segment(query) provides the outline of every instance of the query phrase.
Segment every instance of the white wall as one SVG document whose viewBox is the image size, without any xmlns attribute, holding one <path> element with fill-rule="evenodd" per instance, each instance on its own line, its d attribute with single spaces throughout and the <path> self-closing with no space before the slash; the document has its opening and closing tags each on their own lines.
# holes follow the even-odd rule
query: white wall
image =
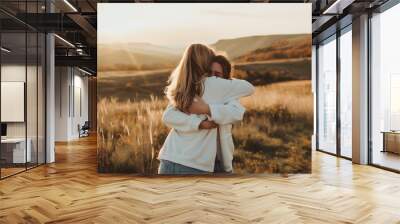
<svg viewBox="0 0 400 224">
<path fill-rule="evenodd" d="M 72 98 L 74 99 L 74 107 L 72 110 L 72 116 L 71 125 L 72 129 L 71 131 L 71 135 L 75 138 L 79 137 L 78 128 L 78 124 L 82 126 L 86 120 L 87 122 L 88 120 L 88 78 L 80 75 L 83 73 L 79 73 L 79 75 L 76 75 L 76 69 L 75 71 L 74 80 L 73 87 L 74 85 L 74 90 Z"/>
<path fill-rule="evenodd" d="M 1 68 L 1 81 L 18 81 L 25 82 L 25 75 L 26 73 L 25 68 L 26 70 L 25 64 L 23 65 L 2 65 Z M 7 137 L 25 137 L 25 123 L 23 122 L 14 122 L 10 123 L 7 123 Z M 6 110 L 6 108 L 1 108 L 1 110 Z"/>
<path fill-rule="evenodd" d="M 56 128 L 55 139 L 57 141 L 67 141 L 79 138 L 78 125 L 83 125 L 88 119 L 88 78 L 81 72 L 78 69 L 70 67 L 56 67 L 56 76 L 55 107 L 55 124 Z M 81 104 L 81 111 L 80 113 L 79 106 Z"/>
<path fill-rule="evenodd" d="M 32 161 L 35 162 L 38 157 L 40 163 L 44 163 L 44 152 L 45 148 L 44 135 L 45 134 L 44 127 L 45 123 L 44 116 L 44 94 L 45 90 L 43 89 L 44 85 L 43 79 L 44 75 L 42 72 L 40 65 L 39 67 L 28 65 L 26 68 L 25 64 L 3 64 L 1 67 L 1 82 L 24 82 L 26 85 L 26 105 L 21 108 L 21 113 L 26 113 L 26 120 L 19 122 L 5 122 L 7 125 L 7 137 L 12 138 L 24 138 L 25 134 L 29 140 L 30 147 L 32 152 Z M 2 112 L 13 109 L 9 107 L 2 107 Z M 24 90 L 21 90 L 21 94 L 24 94 Z M 9 113 L 13 113 L 13 111 L 8 111 Z M 2 95 L 2 98 L 7 96 Z"/>
<path fill-rule="evenodd" d="M 56 67 L 55 70 L 55 114 L 54 112 L 55 118 L 55 141 L 67 141 L 68 139 L 69 126 L 68 124 L 69 110 L 68 112 L 69 104 L 69 96 L 68 96 L 70 80 L 69 72 L 69 68 L 65 67 Z"/>
<path fill-rule="evenodd" d="M 6 81 L 11 81 L 26 82 L 25 78 L 26 74 L 26 69 L 25 65 L 10 64 L 8 65 L 2 65 L 1 68 L 1 81 L 8 82 Z M 25 137 L 25 122 L 7 122 L 7 136 L 10 137 Z M 34 93 L 27 93 L 28 97 L 32 96 L 36 96 L 36 92 Z M 28 66 L 28 74 L 33 68 L 32 66 Z M 1 108 L 1 110 L 7 110 L 7 108 Z M 31 120 L 29 116 L 28 118 L 29 122 Z"/>
</svg>

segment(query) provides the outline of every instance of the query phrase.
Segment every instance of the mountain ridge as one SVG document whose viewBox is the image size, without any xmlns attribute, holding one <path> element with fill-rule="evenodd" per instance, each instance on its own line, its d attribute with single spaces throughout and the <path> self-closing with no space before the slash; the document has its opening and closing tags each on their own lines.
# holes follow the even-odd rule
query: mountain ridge
<svg viewBox="0 0 400 224">
<path fill-rule="evenodd" d="M 265 60 L 274 59 L 278 54 L 278 58 L 284 58 L 308 55 L 308 52 L 304 53 L 305 49 L 309 48 L 306 40 L 311 40 L 311 34 L 277 34 L 275 35 L 257 35 L 234 38 L 228 38 L 219 40 L 209 46 L 213 48 L 219 53 L 226 54 L 230 60 L 240 62 L 259 60 Z M 99 54 L 99 70 L 146 70 L 172 68 L 176 66 L 182 55 L 182 49 L 176 49 L 168 47 L 145 42 L 130 42 L 119 44 L 99 44 L 98 48 Z M 279 43 L 286 43 L 287 50 L 279 49 Z M 289 54 L 292 49 L 298 51 L 298 53 L 290 55 Z M 303 47 L 300 51 L 297 47 L 298 42 Z M 268 51 L 275 52 L 270 54 Z M 278 53 L 282 54 L 279 57 Z"/>
<path fill-rule="evenodd" d="M 284 39 L 287 40 L 291 40 L 308 38 L 312 36 L 309 34 L 292 34 L 284 35 L 279 34 L 275 35 L 258 35 L 242 37 L 230 39 L 225 39 L 219 40 L 211 45 L 215 50 L 225 52 L 229 58 L 229 59 L 233 60 L 236 58 L 249 53 L 260 48 L 265 48 L 271 45 L 273 42 Z"/>
</svg>

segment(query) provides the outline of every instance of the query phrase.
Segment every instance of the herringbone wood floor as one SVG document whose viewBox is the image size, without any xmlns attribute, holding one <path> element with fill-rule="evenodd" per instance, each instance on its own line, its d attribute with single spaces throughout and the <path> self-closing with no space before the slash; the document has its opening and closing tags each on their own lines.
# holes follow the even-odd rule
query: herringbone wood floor
<svg viewBox="0 0 400 224">
<path fill-rule="evenodd" d="M 94 138 L 87 138 L 80 141 L 57 145 L 57 163 L 40 167 L 7 179 L 0 181 L 0 223 L 179 223 L 374 223 L 400 223 L 400 175 L 367 166 L 352 165 L 350 161 L 336 158 L 316 151 L 313 155 L 313 175 L 291 175 L 284 177 L 277 175 L 270 175 L 251 177 L 222 177 L 149 178 L 118 174 L 97 174 L 96 169 L 96 143 Z"/>
</svg>

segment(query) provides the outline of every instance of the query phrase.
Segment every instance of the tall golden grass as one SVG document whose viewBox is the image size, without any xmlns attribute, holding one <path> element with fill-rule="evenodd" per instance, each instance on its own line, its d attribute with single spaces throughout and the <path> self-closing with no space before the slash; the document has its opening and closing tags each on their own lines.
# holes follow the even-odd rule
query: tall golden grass
<svg viewBox="0 0 400 224">
<path fill-rule="evenodd" d="M 135 102 L 128 101 L 126 102 L 119 102 L 114 99 L 101 99 L 98 103 L 98 168 L 100 172 L 134 172 L 144 174 L 149 174 L 156 173 L 158 165 L 156 157 L 168 132 L 167 128 L 161 121 L 163 111 L 167 105 L 167 101 L 152 97 L 150 100 Z"/>
<path fill-rule="evenodd" d="M 311 81 L 290 81 L 257 87 L 255 93 L 250 97 L 244 98 L 240 101 L 246 109 L 246 113 L 243 121 L 240 125 L 234 126 L 233 135 L 235 142 L 234 168 L 236 173 L 307 173 L 311 172 L 311 138 L 313 126 L 313 100 L 311 92 Z"/>
<path fill-rule="evenodd" d="M 292 81 L 257 87 L 254 95 L 242 99 L 241 103 L 248 109 L 242 123 L 234 126 L 233 135 L 235 142 L 234 172 L 239 173 L 306 173 L 311 171 L 311 145 L 310 141 L 313 125 L 313 103 L 310 81 Z M 157 155 L 167 135 L 169 130 L 161 121 L 162 114 L 167 105 L 166 100 L 153 97 L 149 100 L 119 102 L 115 99 L 103 98 L 98 103 L 98 159 L 100 172 L 133 172 L 143 174 L 156 174 L 158 165 Z"/>
<path fill-rule="evenodd" d="M 244 107 L 250 110 L 256 110 L 261 111 L 269 108 L 284 107 L 292 114 L 298 116 L 303 116 L 312 119 L 313 113 L 313 99 L 311 93 L 311 81 L 288 81 L 286 82 L 276 83 L 274 84 L 262 86 L 257 87 L 255 93 L 250 97 L 245 97 L 240 101 Z"/>
</svg>

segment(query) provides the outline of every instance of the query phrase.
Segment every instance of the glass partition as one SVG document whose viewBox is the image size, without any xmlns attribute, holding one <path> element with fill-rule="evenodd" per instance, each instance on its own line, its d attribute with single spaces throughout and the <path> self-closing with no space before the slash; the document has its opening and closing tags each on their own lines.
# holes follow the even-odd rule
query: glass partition
<svg viewBox="0 0 400 224">
<path fill-rule="evenodd" d="M 0 108 L 1 133 L 0 156 L 0 177 L 1 179 L 37 166 L 37 165 L 45 163 L 45 61 L 46 57 L 45 48 L 45 35 L 32 27 L 17 20 L 11 16 L 0 12 L 0 44 L 1 50 L 0 65 L 1 69 L 0 78 L 1 101 Z M 0 7 L 14 8 L 19 13 L 29 12 L 30 13 L 39 13 L 43 12 L 44 1 L 32 1 L 7 2 L 1 1 Z"/>
<path fill-rule="evenodd" d="M 27 71 L 26 62 L 27 58 L 26 45 L 26 32 L 3 33 L 1 35 L 1 83 L 1 104 L 0 108 L 1 112 L 2 133 L 1 146 L 1 175 L 4 177 L 26 170 L 26 162 L 31 162 L 31 152 L 27 146 L 26 135 L 27 131 L 26 120 L 26 100 L 26 77 Z"/>
</svg>

